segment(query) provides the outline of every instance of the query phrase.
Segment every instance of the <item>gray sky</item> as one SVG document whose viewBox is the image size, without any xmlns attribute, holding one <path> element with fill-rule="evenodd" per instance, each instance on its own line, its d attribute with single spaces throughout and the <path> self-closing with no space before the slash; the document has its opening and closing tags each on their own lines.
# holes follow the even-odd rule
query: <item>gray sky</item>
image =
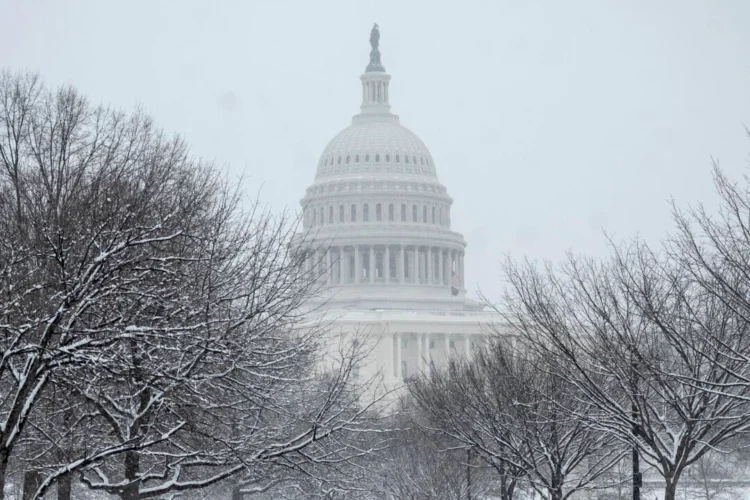
<svg viewBox="0 0 750 500">
<path fill-rule="evenodd" d="M 712 156 L 735 178 L 745 172 L 750 146 L 742 124 L 750 124 L 750 3 L 746 1 L 462 1 L 331 1 L 42 1 L 0 0 L 0 66 L 39 71 L 49 84 L 72 83 L 93 100 L 128 109 L 140 103 L 166 130 L 184 133 L 198 155 L 224 163 L 249 176 L 248 188 L 277 209 L 297 205 L 313 178 L 318 157 L 329 140 L 358 112 L 361 90 L 358 78 L 368 62 L 370 28 L 374 21 L 380 24 L 382 61 L 393 78 L 390 89 L 393 111 L 424 140 L 435 159 L 439 177 L 454 200 L 452 226 L 467 238 L 467 288 L 481 287 L 493 295 L 501 289 L 498 264 L 503 254 L 558 260 L 569 249 L 599 256 L 606 251 L 602 229 L 624 238 L 638 233 L 654 242 L 671 226 L 667 201 L 672 196 L 682 203 L 715 200 L 709 178 Z"/>
</svg>

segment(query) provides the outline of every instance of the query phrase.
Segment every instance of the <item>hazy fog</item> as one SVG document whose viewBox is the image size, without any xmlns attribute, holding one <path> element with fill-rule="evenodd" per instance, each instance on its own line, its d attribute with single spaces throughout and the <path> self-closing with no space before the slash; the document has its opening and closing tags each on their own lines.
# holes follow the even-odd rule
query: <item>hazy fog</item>
<svg viewBox="0 0 750 500">
<path fill-rule="evenodd" d="M 90 2 L 0 0 L 0 66 L 38 71 L 49 84 L 71 83 L 94 100 L 125 108 L 143 105 L 165 129 L 186 135 L 196 154 L 230 164 L 233 172 L 248 174 L 250 190 L 261 189 L 261 198 L 280 210 L 286 206 L 295 208 L 314 175 L 317 159 L 327 142 L 358 112 L 361 90 L 358 78 L 368 62 L 370 28 L 375 21 L 380 24 L 382 61 L 390 75 L 393 111 L 426 142 L 436 162 L 439 177 L 454 198 L 453 227 L 467 238 L 467 289 L 479 285 L 493 295 L 500 287 L 497 264 L 504 252 L 556 260 L 568 249 L 595 254 L 605 251 L 603 228 L 621 238 L 639 233 L 653 241 L 670 227 L 669 196 L 683 203 L 712 199 L 710 164 L 713 156 L 736 177 L 746 169 L 750 143 L 742 126 L 750 121 L 750 1 L 565 1 L 528 2 L 512 1 L 440 2 L 271 1 L 231 2 L 166 1 Z"/>
</svg>

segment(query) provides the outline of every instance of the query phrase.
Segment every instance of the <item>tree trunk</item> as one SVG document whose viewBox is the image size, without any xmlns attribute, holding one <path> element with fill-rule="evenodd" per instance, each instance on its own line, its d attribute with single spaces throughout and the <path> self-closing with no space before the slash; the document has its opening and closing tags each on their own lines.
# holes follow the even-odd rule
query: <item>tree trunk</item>
<svg viewBox="0 0 750 500">
<path fill-rule="evenodd" d="M 563 488 L 561 482 L 554 481 L 552 486 L 549 490 L 549 496 L 550 500 L 562 500 L 563 496 Z"/>
<path fill-rule="evenodd" d="M 120 496 L 122 500 L 140 500 L 138 475 L 139 471 L 139 454 L 134 451 L 128 451 L 125 456 L 125 478 L 129 483 L 124 487 Z"/>
<path fill-rule="evenodd" d="M 667 479 L 666 483 L 664 500 L 676 500 L 677 482 Z"/>
<path fill-rule="evenodd" d="M 8 462 L 8 454 L 5 452 L 0 453 L 0 500 L 5 500 L 4 490 L 5 492 L 6 474 Z"/>
<path fill-rule="evenodd" d="M 72 474 L 65 474 L 58 479 L 57 488 L 57 500 L 71 500 L 72 486 Z"/>
<path fill-rule="evenodd" d="M 501 500 L 513 500 L 513 497 L 516 483 L 515 479 L 508 482 L 508 485 L 504 484 L 501 489 Z"/>
<path fill-rule="evenodd" d="M 240 486 L 238 485 L 237 485 L 233 487 L 232 492 L 232 500 L 241 500 Z"/>
<path fill-rule="evenodd" d="M 42 480 L 41 474 L 37 471 L 26 471 L 24 474 L 23 491 L 22 496 L 22 500 L 32 500 Z"/>
</svg>

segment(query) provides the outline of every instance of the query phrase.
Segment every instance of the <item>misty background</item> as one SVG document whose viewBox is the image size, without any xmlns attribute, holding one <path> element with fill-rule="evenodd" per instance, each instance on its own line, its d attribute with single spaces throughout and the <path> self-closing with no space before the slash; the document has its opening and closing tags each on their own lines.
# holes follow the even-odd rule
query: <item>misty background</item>
<svg viewBox="0 0 750 500">
<path fill-rule="evenodd" d="M 279 211 L 287 207 L 297 210 L 306 187 L 312 183 L 318 158 L 329 140 L 357 114 L 362 90 L 358 79 L 368 61 L 368 35 L 373 22 L 380 24 L 382 62 L 391 76 L 392 111 L 427 144 L 435 160 L 439 178 L 453 198 L 452 225 L 469 242 L 466 255 L 467 290 L 480 288 L 495 298 L 502 288 L 498 264 L 504 254 L 558 260 L 568 250 L 602 256 L 606 251 L 605 230 L 620 239 L 639 234 L 654 244 L 671 226 L 668 201 L 673 196 L 680 205 L 702 201 L 713 207 L 710 162 L 715 157 L 731 177 L 738 178 L 747 169 L 750 145 L 744 126 L 750 123 L 750 3 L 745 1 L 574 1 L 564 2 L 476 1 L 467 2 L 401 1 L 289 1 L 215 2 L 183 1 L 73 2 L 0 0 L 0 67 L 39 72 L 51 88 L 69 82 L 94 101 L 129 110 L 140 104 L 166 131 L 184 134 L 196 155 L 230 166 L 232 174 L 246 174 L 248 190 Z"/>
</svg>

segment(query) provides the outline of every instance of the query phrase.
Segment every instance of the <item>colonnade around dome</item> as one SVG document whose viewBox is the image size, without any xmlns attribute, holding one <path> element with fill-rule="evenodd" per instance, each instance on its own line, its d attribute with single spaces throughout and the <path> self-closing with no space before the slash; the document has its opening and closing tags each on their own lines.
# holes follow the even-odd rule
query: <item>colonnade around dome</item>
<svg viewBox="0 0 750 500">
<path fill-rule="evenodd" d="M 357 244 L 353 245 L 337 245 L 324 249 L 308 251 L 307 265 L 310 270 L 319 265 L 318 275 L 329 285 L 400 284 L 410 284 L 464 287 L 464 254 L 462 250 L 422 245 L 378 244 Z"/>
</svg>

